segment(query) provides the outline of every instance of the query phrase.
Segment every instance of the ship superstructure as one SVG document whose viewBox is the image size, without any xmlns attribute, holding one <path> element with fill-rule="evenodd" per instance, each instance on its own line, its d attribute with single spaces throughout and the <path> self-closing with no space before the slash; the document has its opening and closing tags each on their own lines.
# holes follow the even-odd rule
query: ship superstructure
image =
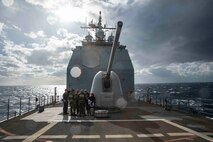
<svg viewBox="0 0 213 142">
<path fill-rule="evenodd" d="M 85 38 L 82 42 L 82 46 L 77 46 L 74 50 L 68 65 L 67 70 L 67 88 L 81 89 L 85 89 L 90 90 L 92 83 L 94 77 L 98 71 L 102 70 L 106 70 L 111 50 L 113 43 L 114 37 L 112 33 L 106 38 L 106 31 L 114 31 L 115 29 L 102 24 L 102 17 L 100 12 L 99 18 L 97 23 L 93 22 L 93 19 L 89 24 L 89 25 L 85 27 L 80 28 L 87 29 L 92 32 L 93 31 L 96 33 L 94 38 L 90 32 Z M 111 69 L 117 74 L 120 79 L 122 89 L 125 99 L 127 99 L 129 93 L 134 91 L 134 70 L 128 51 L 125 46 L 118 43 L 113 64 Z"/>
</svg>

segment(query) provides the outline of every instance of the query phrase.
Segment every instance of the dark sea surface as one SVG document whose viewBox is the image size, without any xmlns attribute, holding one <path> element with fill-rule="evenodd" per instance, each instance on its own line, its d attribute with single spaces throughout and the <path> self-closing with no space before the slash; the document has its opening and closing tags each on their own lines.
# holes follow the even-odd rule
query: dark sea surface
<svg viewBox="0 0 213 142">
<path fill-rule="evenodd" d="M 154 84 L 139 84 L 135 85 L 136 100 L 139 96 L 143 95 L 148 92 L 146 91 L 149 89 L 152 93 L 166 96 L 170 96 L 188 98 L 196 98 L 209 99 L 213 99 L 213 82 L 208 82 L 210 83 L 172 83 Z"/>
<path fill-rule="evenodd" d="M 0 121 L 5 119 L 7 118 L 8 100 L 9 102 L 10 117 L 14 116 L 16 111 L 17 115 L 19 115 L 20 111 L 20 101 L 21 103 L 21 114 L 22 114 L 27 111 L 35 108 L 36 104 L 35 97 L 40 98 L 41 103 L 50 103 L 51 99 L 52 101 L 52 95 L 53 97 L 55 92 L 55 88 L 56 86 L 56 91 L 58 98 L 58 100 L 61 100 L 62 95 L 66 86 L 64 85 L 46 85 L 42 86 L 0 86 Z"/>
<path fill-rule="evenodd" d="M 45 101 L 45 103 L 49 103 L 51 100 L 51 96 L 55 95 L 54 94 L 55 89 L 54 88 L 56 87 L 57 96 L 59 96 L 58 100 L 61 100 L 65 87 L 65 85 L 47 85 L 45 86 L 0 86 L 0 121 L 6 119 L 7 117 L 8 99 L 9 101 L 10 107 L 9 105 L 10 111 L 10 117 L 15 115 L 15 111 L 18 115 L 20 112 L 20 101 L 21 103 L 21 112 L 22 114 L 28 110 L 30 109 L 34 109 L 36 104 L 35 100 L 36 96 L 38 98 L 44 98 L 40 101 Z M 142 97 L 146 95 L 148 90 L 153 94 L 160 96 L 170 96 L 184 98 L 194 98 L 209 99 L 213 99 L 213 83 L 166 83 L 162 84 L 136 84 L 135 87 L 135 99 L 138 100 Z"/>
</svg>

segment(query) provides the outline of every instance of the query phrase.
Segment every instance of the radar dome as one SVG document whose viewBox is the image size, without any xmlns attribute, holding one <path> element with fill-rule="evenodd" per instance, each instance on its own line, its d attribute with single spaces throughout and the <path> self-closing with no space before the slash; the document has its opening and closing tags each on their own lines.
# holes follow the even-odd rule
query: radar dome
<svg viewBox="0 0 213 142">
<path fill-rule="evenodd" d="M 108 38 L 108 42 L 112 43 L 114 39 L 114 36 L 111 34 Z"/>
<path fill-rule="evenodd" d="M 98 30 L 96 33 L 96 35 L 97 39 L 102 40 L 104 39 L 105 35 L 103 30 Z"/>
<path fill-rule="evenodd" d="M 90 34 L 86 36 L 85 37 L 86 41 L 87 41 L 91 42 L 93 38 Z"/>
</svg>

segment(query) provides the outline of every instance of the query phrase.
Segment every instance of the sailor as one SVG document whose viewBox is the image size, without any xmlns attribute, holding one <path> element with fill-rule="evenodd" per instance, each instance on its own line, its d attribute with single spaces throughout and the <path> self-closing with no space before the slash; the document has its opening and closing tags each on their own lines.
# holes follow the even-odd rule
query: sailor
<svg viewBox="0 0 213 142">
<path fill-rule="evenodd" d="M 35 100 L 36 102 L 36 108 L 34 109 L 38 109 L 39 107 L 39 105 L 37 95 Z"/>
<path fill-rule="evenodd" d="M 73 114 L 75 117 L 78 113 L 78 108 L 77 110 L 78 104 L 78 94 L 74 92 L 76 91 L 73 90 Z"/>
<path fill-rule="evenodd" d="M 152 91 L 151 92 L 151 88 L 148 88 L 147 91 L 146 97 L 147 95 L 146 101 L 149 103 L 153 102 L 152 101 L 152 99 L 150 95 Z"/>
<path fill-rule="evenodd" d="M 69 93 L 68 95 L 68 89 L 65 89 L 65 91 L 63 95 L 63 115 L 69 114 L 67 113 L 68 107 L 68 97 Z"/>
<path fill-rule="evenodd" d="M 91 94 L 88 100 L 89 105 L 90 109 L 90 115 L 93 116 L 94 114 L 94 112 L 96 104 L 96 99 L 93 92 L 92 94 L 91 92 Z"/>
<path fill-rule="evenodd" d="M 85 94 L 82 89 L 79 94 L 79 98 L 78 96 L 79 100 L 78 98 L 79 112 L 79 116 L 83 115 L 84 117 L 85 115 Z"/>
<path fill-rule="evenodd" d="M 170 111 L 171 109 L 169 97 L 166 97 L 164 101 L 165 101 L 165 110 Z"/>
<path fill-rule="evenodd" d="M 90 115 L 90 111 L 89 100 L 90 95 L 88 91 L 86 89 L 84 90 L 85 96 L 85 102 L 87 113 L 87 115 Z"/>
<path fill-rule="evenodd" d="M 74 97 L 75 103 L 74 102 L 75 105 L 75 113 L 76 111 L 78 116 L 79 114 L 79 90 L 77 88 L 75 95 L 75 99 Z"/>
<path fill-rule="evenodd" d="M 75 101 L 74 103 L 74 99 L 75 93 L 73 88 L 69 93 L 69 100 L 70 108 L 70 112 L 71 116 L 75 114 L 75 110 L 74 105 Z"/>
</svg>

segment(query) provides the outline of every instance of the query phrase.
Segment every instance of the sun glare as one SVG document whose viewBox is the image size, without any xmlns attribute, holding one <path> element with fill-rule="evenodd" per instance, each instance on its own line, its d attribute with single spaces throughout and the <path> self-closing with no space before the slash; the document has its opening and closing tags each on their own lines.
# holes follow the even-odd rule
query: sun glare
<svg viewBox="0 0 213 142">
<path fill-rule="evenodd" d="M 66 6 L 68 7 L 62 7 L 57 10 L 54 12 L 56 16 L 57 16 L 60 21 L 61 22 L 65 23 L 74 22 L 85 22 L 86 13 L 83 9 L 76 7 Z"/>
<path fill-rule="evenodd" d="M 14 0 L 2 0 L 2 4 L 7 7 L 9 7 L 13 5 L 14 4 Z"/>
</svg>

